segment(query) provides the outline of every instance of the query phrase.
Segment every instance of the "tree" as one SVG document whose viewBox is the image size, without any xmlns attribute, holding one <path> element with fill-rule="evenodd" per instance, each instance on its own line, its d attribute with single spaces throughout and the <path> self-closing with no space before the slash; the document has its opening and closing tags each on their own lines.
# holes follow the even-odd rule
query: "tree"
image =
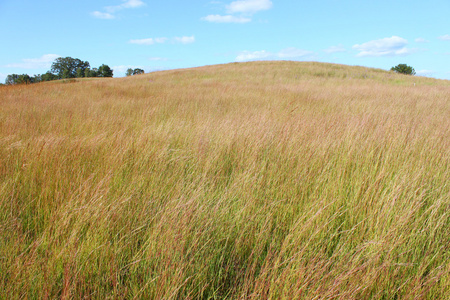
<svg viewBox="0 0 450 300">
<path fill-rule="evenodd" d="M 88 69 L 85 69 L 85 76 L 83 77 L 91 77 L 90 74 L 90 70 L 91 72 L 90 68 L 86 68 Z"/>
<path fill-rule="evenodd" d="M 99 67 L 98 71 L 99 75 L 97 76 L 102 77 L 113 77 L 113 70 L 107 65 L 103 64 Z"/>
<path fill-rule="evenodd" d="M 5 82 L 7 85 L 20 84 L 26 84 L 33 83 L 34 81 L 32 77 L 31 77 L 27 74 L 17 75 L 19 74 L 12 74 L 8 75 L 5 81 Z"/>
<path fill-rule="evenodd" d="M 38 83 L 42 81 L 42 75 L 40 74 L 38 74 L 31 77 L 31 82 L 34 83 Z"/>
<path fill-rule="evenodd" d="M 85 77 L 85 71 L 86 69 L 83 70 L 82 68 L 77 68 L 76 72 L 76 76 L 77 78 L 81 78 Z"/>
<path fill-rule="evenodd" d="M 5 82 L 6 85 L 9 85 L 16 84 L 19 76 L 18 74 L 9 74 L 11 75 L 7 75 Z"/>
<path fill-rule="evenodd" d="M 102 64 L 98 69 L 96 68 L 91 69 L 89 62 L 76 59 L 69 57 L 64 58 L 60 57 L 55 60 L 51 66 L 51 70 L 42 75 L 40 74 L 32 76 L 25 74 L 20 75 L 16 74 L 11 74 L 7 76 L 5 81 L 6 85 L 19 84 L 37 83 L 45 81 L 50 81 L 60 79 L 74 78 L 91 77 L 113 77 L 113 70 L 108 65 Z"/>
<path fill-rule="evenodd" d="M 415 75 L 416 73 L 414 69 L 414 68 L 405 64 L 400 64 L 396 66 L 391 68 L 391 72 L 392 71 L 402 74 L 411 75 Z"/>
<path fill-rule="evenodd" d="M 94 69 L 87 68 L 85 71 L 85 77 L 98 77 L 99 75 L 98 69 L 96 68 L 92 68 Z"/>
<path fill-rule="evenodd" d="M 21 74 L 23 75 L 19 75 L 19 77 L 17 81 L 18 84 L 27 84 L 32 83 L 32 78 L 27 74 Z"/>
<path fill-rule="evenodd" d="M 80 60 L 69 57 L 63 58 L 61 57 L 56 59 L 53 63 L 51 67 L 51 72 L 57 75 L 59 79 L 66 78 L 74 78 L 78 75 L 85 74 L 85 70 L 90 67 L 90 63 L 86 61 L 84 62 Z M 77 70 L 80 69 L 80 71 Z"/>
<path fill-rule="evenodd" d="M 126 76 L 130 76 L 135 75 L 144 74 L 145 72 L 144 70 L 139 68 L 135 68 L 134 70 L 130 68 L 126 70 Z"/>
<path fill-rule="evenodd" d="M 133 70 L 133 75 L 138 75 L 146 73 L 144 71 L 144 70 L 137 68 Z"/>
<path fill-rule="evenodd" d="M 41 75 L 41 81 L 48 81 L 57 80 L 58 78 L 58 76 L 54 74 L 49 71 L 47 72 L 46 73 Z"/>
</svg>

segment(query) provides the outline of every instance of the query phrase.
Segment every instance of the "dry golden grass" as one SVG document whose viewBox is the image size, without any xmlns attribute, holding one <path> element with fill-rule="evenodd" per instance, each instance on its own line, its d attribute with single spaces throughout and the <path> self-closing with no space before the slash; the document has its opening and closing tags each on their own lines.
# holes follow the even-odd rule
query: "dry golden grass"
<svg viewBox="0 0 450 300">
<path fill-rule="evenodd" d="M 450 299 L 450 82 L 395 74 L 380 70 L 318 63 L 279 62 L 254 62 L 160 72 L 125 78 L 0 87 L 0 299 L 79 299 L 225 299 Z"/>
</svg>

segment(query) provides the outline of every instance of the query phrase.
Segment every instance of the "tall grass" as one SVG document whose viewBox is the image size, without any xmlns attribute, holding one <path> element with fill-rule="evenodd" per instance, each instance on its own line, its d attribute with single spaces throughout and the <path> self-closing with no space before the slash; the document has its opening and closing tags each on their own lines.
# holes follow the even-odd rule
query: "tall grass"
<svg viewBox="0 0 450 300">
<path fill-rule="evenodd" d="M 398 75 L 379 70 L 317 63 L 255 62 L 161 72 L 127 78 L 0 87 L 0 299 L 63 299 L 81 298 L 174 299 L 450 299 L 450 100 L 450 82 Z"/>
</svg>

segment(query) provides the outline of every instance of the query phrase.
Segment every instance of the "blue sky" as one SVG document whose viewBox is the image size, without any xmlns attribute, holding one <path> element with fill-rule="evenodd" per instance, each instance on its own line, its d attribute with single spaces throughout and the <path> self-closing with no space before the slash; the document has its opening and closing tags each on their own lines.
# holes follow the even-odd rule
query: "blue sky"
<svg viewBox="0 0 450 300">
<path fill-rule="evenodd" d="M 0 27 L 2 31 L 0 53 L 0 82 L 4 82 L 8 74 L 38 74 L 47 72 L 56 58 L 68 56 L 90 62 L 92 68 L 107 63 L 114 71 L 114 77 L 123 76 L 127 68 L 142 68 L 147 72 L 160 70 L 256 60 L 280 60 L 317 61 L 388 69 L 402 62 L 414 67 L 418 75 L 446 79 L 450 79 L 450 0 L 319 0 L 315 1 L 261 0 L 225 0 L 221 1 L 201 0 L 182 1 L 170 0 L 41 0 L 0 0 Z"/>
</svg>

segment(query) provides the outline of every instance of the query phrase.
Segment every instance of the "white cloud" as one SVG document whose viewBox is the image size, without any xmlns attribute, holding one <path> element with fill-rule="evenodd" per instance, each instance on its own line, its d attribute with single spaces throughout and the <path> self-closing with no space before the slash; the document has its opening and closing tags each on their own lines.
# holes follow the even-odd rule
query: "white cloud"
<svg viewBox="0 0 450 300">
<path fill-rule="evenodd" d="M 213 15 L 209 15 L 205 17 L 201 18 L 201 20 L 216 23 L 246 23 L 251 22 L 251 16 L 256 13 L 263 10 L 267 10 L 272 8 L 273 4 L 271 0 L 237 0 L 239 1 L 234 1 L 227 5 L 225 7 L 228 14 L 226 15 L 218 15 L 220 14 Z"/>
<path fill-rule="evenodd" d="M 412 51 L 405 46 L 409 43 L 407 40 L 397 36 L 391 36 L 393 37 L 366 42 L 368 43 L 354 45 L 352 48 L 360 52 L 356 55 L 359 57 L 363 57 L 372 56 L 376 57 L 383 56 L 387 56 L 406 55 L 411 53 Z"/>
<path fill-rule="evenodd" d="M 438 39 L 445 41 L 450 41 L 450 35 L 449 34 L 445 34 L 447 35 L 439 36 Z"/>
<path fill-rule="evenodd" d="M 91 13 L 92 16 L 99 19 L 114 19 L 115 17 L 115 16 L 109 13 L 99 12 L 100 11 L 95 11 Z"/>
<path fill-rule="evenodd" d="M 282 50 L 276 54 L 277 57 L 282 59 L 286 59 L 303 57 L 314 54 L 313 53 L 313 52 L 305 50 L 295 48 L 291 47 L 292 48 L 287 48 Z"/>
<path fill-rule="evenodd" d="M 91 13 L 92 16 L 101 19 L 114 19 L 117 17 L 113 14 L 124 9 L 137 8 L 145 5 L 145 3 L 141 0 L 123 0 L 123 3 L 119 5 L 112 6 L 108 6 L 104 7 L 104 8 L 106 12 L 95 11 Z"/>
<path fill-rule="evenodd" d="M 165 37 L 159 37 L 161 38 L 156 38 L 154 39 L 156 43 L 164 43 L 169 39 Z"/>
<path fill-rule="evenodd" d="M 242 17 L 238 17 L 230 15 L 223 15 L 225 16 L 219 15 L 209 15 L 207 16 L 202 18 L 202 20 L 215 23 L 247 23 L 251 21 L 251 19 L 250 18 Z"/>
<path fill-rule="evenodd" d="M 121 10 L 131 8 L 137 8 L 145 5 L 145 3 L 143 1 L 139 0 L 129 0 L 127 1 L 123 1 L 124 3 L 120 5 L 113 6 L 109 6 L 105 7 L 105 10 L 110 13 L 114 13 Z"/>
<path fill-rule="evenodd" d="M 137 68 L 141 68 L 139 67 L 127 65 L 121 65 L 119 66 L 113 66 L 112 68 L 114 72 L 114 73 L 118 74 L 116 73 L 122 73 L 124 74 L 129 68 L 133 69 Z"/>
<path fill-rule="evenodd" d="M 272 56 L 273 56 L 273 54 L 264 50 L 260 51 L 256 51 L 252 52 L 248 51 L 244 51 L 238 54 L 238 55 L 235 60 L 238 62 L 248 61 L 255 60 L 260 60 L 268 58 Z"/>
<path fill-rule="evenodd" d="M 432 76 L 435 72 L 431 70 L 418 70 L 420 71 L 416 71 L 416 75 L 423 76 Z"/>
<path fill-rule="evenodd" d="M 38 58 L 22 59 L 22 63 L 15 63 L 6 65 L 6 67 L 11 68 L 15 68 L 34 69 L 41 69 L 50 68 L 54 60 L 60 57 L 60 55 L 54 54 L 47 54 Z"/>
<path fill-rule="evenodd" d="M 238 0 L 240 1 L 235 1 L 226 6 L 227 11 L 232 14 L 233 13 L 247 13 L 251 14 L 255 13 L 259 11 L 271 9 L 273 5 L 272 1 L 268 0 Z"/>
<path fill-rule="evenodd" d="M 417 43 L 428 43 L 429 41 L 425 39 L 420 37 L 421 38 L 416 38 L 415 41 Z"/>
<path fill-rule="evenodd" d="M 122 4 L 121 7 L 126 8 L 135 8 L 140 7 L 145 5 L 145 3 L 143 1 L 139 0 L 127 0 L 129 1 L 124 1 L 126 2 Z"/>
<path fill-rule="evenodd" d="M 339 46 L 332 46 L 324 50 L 323 51 L 329 54 L 341 52 L 346 52 L 346 49 L 341 45 L 337 45 Z"/>
<path fill-rule="evenodd" d="M 167 42 L 170 40 L 174 43 L 178 43 L 185 44 L 194 43 L 195 41 L 195 37 L 193 36 L 185 36 L 181 37 L 175 37 L 171 39 L 170 39 L 166 37 L 153 38 L 137 39 L 133 39 L 128 42 L 131 44 L 143 45 L 147 45 L 162 44 Z"/>
<path fill-rule="evenodd" d="M 137 39 L 133 39 L 128 42 L 132 44 L 143 45 L 152 45 L 157 43 L 160 44 L 165 43 L 168 39 L 164 37 L 160 37 L 162 38 L 155 38 Z"/>
<path fill-rule="evenodd" d="M 195 37 L 193 36 L 185 36 L 181 37 L 176 37 L 175 36 L 174 41 L 178 43 L 187 44 L 194 43 L 195 41 Z"/>
<path fill-rule="evenodd" d="M 314 56 L 314 52 L 296 48 L 290 47 L 292 48 L 287 48 L 280 51 L 276 53 L 269 52 L 264 50 L 260 51 L 244 51 L 239 53 L 235 60 L 235 61 L 240 62 L 246 61 L 263 60 L 292 59 L 310 57 Z"/>
</svg>

